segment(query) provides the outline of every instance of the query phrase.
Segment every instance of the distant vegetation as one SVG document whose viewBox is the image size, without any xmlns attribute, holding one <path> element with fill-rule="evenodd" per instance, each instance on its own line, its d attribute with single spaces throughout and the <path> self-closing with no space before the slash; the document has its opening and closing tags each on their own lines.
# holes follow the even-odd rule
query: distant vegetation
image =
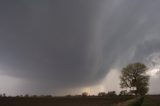
<svg viewBox="0 0 160 106">
<path fill-rule="evenodd" d="M 0 94 L 0 98 L 9 97 L 24 98 L 47 98 L 62 97 L 69 97 L 67 98 L 72 97 L 110 97 L 119 96 L 123 96 L 121 95 L 117 95 L 115 91 L 111 91 L 107 92 L 100 92 L 96 95 L 90 95 L 89 93 L 85 92 L 81 93 L 83 94 L 75 95 L 71 95 L 69 94 L 65 96 L 60 96 L 46 95 L 31 95 L 27 94 L 23 95 L 12 96 L 8 96 L 4 93 L 2 94 Z"/>
</svg>

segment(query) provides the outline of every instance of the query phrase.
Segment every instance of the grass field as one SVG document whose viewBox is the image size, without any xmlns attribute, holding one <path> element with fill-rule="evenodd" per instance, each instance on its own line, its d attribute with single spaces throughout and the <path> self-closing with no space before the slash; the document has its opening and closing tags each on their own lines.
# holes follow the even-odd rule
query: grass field
<svg viewBox="0 0 160 106">
<path fill-rule="evenodd" d="M 149 95 L 151 96 L 146 96 L 144 99 L 144 101 L 142 105 L 143 106 L 160 106 L 160 95 Z"/>
<path fill-rule="evenodd" d="M 0 98 L 0 106 L 112 106 L 113 104 L 117 104 L 117 103 L 125 101 L 130 99 L 133 97 L 124 97 L 120 96 L 117 96 L 113 97 L 65 97 L 49 98 L 16 98 L 10 97 Z"/>
</svg>

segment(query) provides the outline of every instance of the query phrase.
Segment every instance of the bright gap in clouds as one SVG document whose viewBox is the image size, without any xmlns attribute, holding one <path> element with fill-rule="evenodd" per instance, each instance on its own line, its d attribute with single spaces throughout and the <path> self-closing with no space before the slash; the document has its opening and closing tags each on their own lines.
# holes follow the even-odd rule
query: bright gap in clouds
<svg viewBox="0 0 160 106">
<path fill-rule="evenodd" d="M 147 73 L 150 77 L 149 90 L 149 94 L 160 94 L 160 89 L 159 85 L 156 85 L 159 83 L 160 77 L 160 52 L 154 52 L 156 53 L 152 53 L 151 56 L 150 54 L 146 60 L 146 63 L 148 67 L 148 69 Z"/>
<path fill-rule="evenodd" d="M 149 56 L 148 57 L 147 59 L 146 59 L 148 63 L 147 62 L 148 66 L 147 64 L 148 67 L 148 71 L 147 74 L 151 77 L 159 77 L 160 69 L 160 53 L 158 52 L 154 53 L 153 53 Z"/>
<path fill-rule="evenodd" d="M 10 76 L 0 75 L 0 94 L 5 93 L 7 95 L 13 96 L 16 95 L 20 95 L 21 94 L 21 90 L 20 90 L 22 86 L 22 84 L 25 82 L 21 79 L 15 78 Z"/>
<path fill-rule="evenodd" d="M 160 69 L 158 68 L 154 68 L 150 70 L 146 73 L 152 77 L 157 77 L 157 75 L 160 71 Z"/>
</svg>

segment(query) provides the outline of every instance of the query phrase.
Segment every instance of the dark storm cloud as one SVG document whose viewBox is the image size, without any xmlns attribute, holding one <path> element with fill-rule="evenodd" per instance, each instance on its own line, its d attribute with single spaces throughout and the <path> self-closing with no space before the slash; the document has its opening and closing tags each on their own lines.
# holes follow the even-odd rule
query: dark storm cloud
<svg viewBox="0 0 160 106">
<path fill-rule="evenodd" d="M 19 1 L 13 2 L 1 3 L 1 17 L 1 33 L 0 40 L 1 44 L 0 49 L 1 50 L 0 57 L 0 63 L 2 64 L 4 71 L 3 73 L 8 75 L 30 80 L 37 83 L 37 85 L 48 87 L 65 87 L 79 85 L 90 82 L 88 78 L 92 72 L 91 68 L 92 64 L 90 66 L 89 60 L 86 60 L 87 49 L 90 42 L 91 35 L 90 26 L 90 22 L 92 21 L 92 17 L 95 17 L 98 7 L 98 3 L 94 1 L 91 2 L 87 0 L 83 1 L 65 0 L 56 0 L 52 1 L 46 0 L 48 1 Z"/>
<path fill-rule="evenodd" d="M 1 73 L 5 75 L 12 76 L 22 79 L 27 80 L 32 83 L 28 88 L 31 89 L 41 88 L 39 91 L 55 89 L 66 88 L 81 87 L 87 85 L 94 84 L 105 77 L 110 68 L 121 67 L 129 62 L 138 61 L 143 61 L 146 57 L 154 52 L 159 50 L 159 35 L 160 21 L 159 6 L 160 2 L 157 0 L 94 0 L 39 0 L 18 1 L 1 1 L 0 6 L 0 55 Z"/>
</svg>

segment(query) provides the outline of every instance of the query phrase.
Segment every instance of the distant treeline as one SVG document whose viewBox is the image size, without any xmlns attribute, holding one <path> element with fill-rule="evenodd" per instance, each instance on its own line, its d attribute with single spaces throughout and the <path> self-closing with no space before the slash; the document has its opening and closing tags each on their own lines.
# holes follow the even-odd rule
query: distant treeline
<svg viewBox="0 0 160 106">
<path fill-rule="evenodd" d="M 76 97 L 109 97 L 124 96 L 134 96 L 133 93 L 128 92 L 125 90 L 123 90 L 118 94 L 117 95 L 115 91 L 110 91 L 106 93 L 107 92 L 100 92 L 96 95 L 90 95 L 89 93 L 85 92 L 81 93 L 83 94 L 75 95 L 71 95 L 69 94 L 64 96 L 60 96 L 48 95 L 31 95 L 27 94 L 23 95 L 11 96 L 7 96 L 5 93 L 1 94 L 0 93 L 0 98 L 9 97 L 24 98 L 51 98 L 60 97 L 58 98 L 63 97 L 69 98 Z"/>
<path fill-rule="evenodd" d="M 69 94 L 64 96 L 60 96 L 46 95 L 31 95 L 27 94 L 23 95 L 11 96 L 7 96 L 5 93 L 1 94 L 0 93 L 0 97 L 10 97 L 25 98 L 45 98 L 60 97 L 96 97 L 111 96 L 118 96 L 115 91 L 108 91 L 110 92 L 105 93 L 107 92 L 100 92 L 96 95 L 90 95 L 89 93 L 85 92 L 81 93 L 83 94 L 75 95 L 71 95 Z"/>
</svg>

